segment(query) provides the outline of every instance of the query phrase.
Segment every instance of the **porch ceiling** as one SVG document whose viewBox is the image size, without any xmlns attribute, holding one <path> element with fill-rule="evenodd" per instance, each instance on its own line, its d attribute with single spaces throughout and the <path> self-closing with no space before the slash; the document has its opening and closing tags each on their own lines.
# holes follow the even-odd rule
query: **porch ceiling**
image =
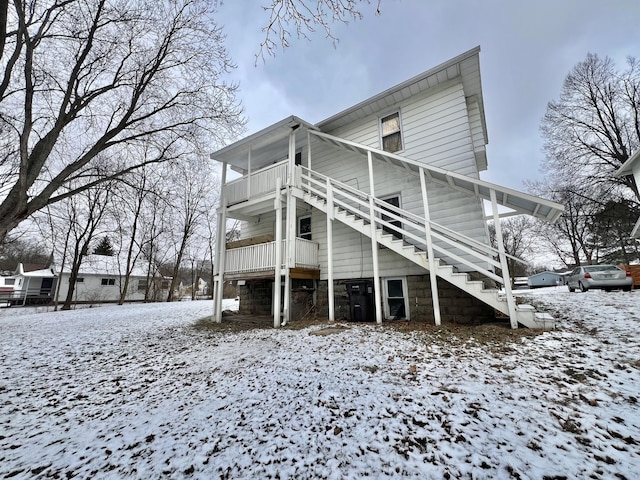
<svg viewBox="0 0 640 480">
<path fill-rule="evenodd" d="M 249 167 L 249 152 L 251 152 L 251 169 L 255 170 L 285 159 L 288 154 L 288 137 L 292 130 L 296 130 L 296 150 L 307 144 L 306 129 L 318 130 L 318 128 L 296 116 L 290 116 L 270 126 L 221 149 L 211 154 L 209 158 L 222 162 L 226 162 L 234 170 L 242 173 L 247 171 Z"/>
<path fill-rule="evenodd" d="M 274 205 L 275 197 L 275 193 L 271 192 L 262 196 L 238 203 L 227 208 L 227 216 L 230 218 L 252 222 L 259 221 L 259 218 L 265 215 L 274 215 L 275 210 Z M 303 216 L 311 213 L 312 207 L 304 202 L 297 202 L 296 207 L 296 216 Z"/>
</svg>

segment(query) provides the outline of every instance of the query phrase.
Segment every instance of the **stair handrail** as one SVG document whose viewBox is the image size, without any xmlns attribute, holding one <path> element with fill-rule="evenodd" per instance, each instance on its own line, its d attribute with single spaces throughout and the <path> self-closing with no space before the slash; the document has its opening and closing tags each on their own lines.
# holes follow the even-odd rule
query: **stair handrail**
<svg viewBox="0 0 640 480">
<path fill-rule="evenodd" d="M 436 239 L 461 250 L 495 267 L 500 267 L 500 262 L 495 259 L 499 256 L 499 250 L 476 240 L 454 231 L 436 222 L 430 221 L 413 213 L 390 204 L 376 197 L 372 197 L 374 201 L 375 211 L 381 215 L 373 220 L 377 225 L 384 226 L 399 233 L 405 240 L 409 238 L 418 244 L 406 243 L 422 250 L 424 238 L 411 232 L 404 227 L 407 223 L 416 230 L 421 233 L 425 231 L 428 223 Z M 334 190 L 334 204 L 366 221 L 372 222 L 368 211 L 370 194 L 313 170 L 300 165 L 302 179 L 307 180 L 307 184 L 301 183 L 302 190 L 326 199 L 325 189 L 328 181 Z M 475 269 L 500 283 L 504 283 L 503 278 L 436 245 L 435 249 L 450 257 Z M 358 206 L 363 207 L 361 211 L 348 203 L 336 198 L 336 194 L 341 195 Z M 397 226 L 384 219 L 383 216 L 401 222 L 402 227 Z M 509 255 L 513 260 L 524 262 L 519 258 Z"/>
</svg>

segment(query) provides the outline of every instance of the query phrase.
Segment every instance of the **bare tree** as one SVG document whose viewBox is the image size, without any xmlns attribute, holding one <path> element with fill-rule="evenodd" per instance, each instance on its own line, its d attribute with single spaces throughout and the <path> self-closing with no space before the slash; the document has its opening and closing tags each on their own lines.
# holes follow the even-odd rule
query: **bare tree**
<svg viewBox="0 0 640 480">
<path fill-rule="evenodd" d="M 63 310 L 70 310 L 78 276 L 84 258 L 89 252 L 89 247 L 104 219 L 110 197 L 112 184 L 102 183 L 101 185 L 84 191 L 80 194 L 70 197 L 67 202 L 67 213 L 69 234 L 67 237 L 71 243 L 68 248 L 71 252 L 71 262 L 68 291 L 62 307 Z"/>
<path fill-rule="evenodd" d="M 216 2 L 205 0 L 170 0 L 158 2 L 143 0 L 34 0 L 27 2 L 15 0 L 8 8 L 0 74 L 0 173 L 0 241 L 20 222 L 44 207 L 147 164 L 182 158 L 205 144 L 223 143 L 241 130 L 243 122 L 235 97 L 236 87 L 223 82 L 221 76 L 232 66 L 223 45 L 224 37 L 212 18 Z M 147 156 L 138 155 L 142 143 L 147 148 Z M 101 176 L 86 175 L 100 166 Z"/>
<path fill-rule="evenodd" d="M 174 292 L 178 284 L 181 263 L 192 239 L 204 220 L 206 211 L 215 208 L 217 196 L 212 194 L 215 190 L 215 183 L 210 171 L 211 165 L 204 161 L 198 162 L 194 161 L 191 165 L 183 165 L 179 167 L 173 167 L 168 177 L 174 187 L 170 191 L 173 221 L 171 222 L 172 236 L 170 244 L 175 246 L 175 253 L 173 261 L 173 275 L 167 298 L 168 303 L 174 300 Z"/>
<path fill-rule="evenodd" d="M 557 101 L 549 102 L 541 127 L 546 155 L 543 166 L 550 176 L 570 180 L 573 185 L 580 185 L 582 194 L 588 196 L 596 190 L 607 189 L 612 185 L 620 185 L 632 195 L 636 202 L 640 202 L 640 194 L 632 176 L 617 178 L 612 175 L 640 145 L 640 64 L 633 58 L 628 58 L 626 69 L 620 72 L 616 70 L 614 63 L 609 57 L 600 58 L 594 54 L 588 54 L 585 60 L 577 64 L 565 79 L 560 97 Z"/>
<path fill-rule="evenodd" d="M 336 22 L 346 24 L 350 20 L 361 20 L 363 15 L 359 7 L 362 4 L 371 4 L 371 0 L 272 0 L 270 5 L 261 7 L 269 14 L 269 22 L 263 29 L 265 35 L 255 59 L 264 58 L 265 53 L 273 56 L 277 47 L 288 48 L 293 30 L 298 38 L 302 37 L 308 39 L 308 35 L 314 32 L 319 28 L 330 39 L 335 43 L 337 39 L 332 32 L 331 25 Z M 380 15 L 380 8 L 381 0 L 376 0 L 376 13 Z"/>
<path fill-rule="evenodd" d="M 563 205 L 565 209 L 562 216 L 553 224 L 545 222 L 538 222 L 537 229 L 539 236 L 562 263 L 568 267 L 584 264 L 591 264 L 597 259 L 593 237 L 594 232 L 593 217 L 603 205 L 597 198 L 606 198 L 610 192 L 601 188 L 590 197 L 582 194 L 580 186 L 569 183 L 562 184 L 562 179 L 551 180 L 548 176 L 544 181 L 529 183 L 529 190 Z"/>
<path fill-rule="evenodd" d="M 522 262 L 526 260 L 524 257 L 532 252 L 535 241 L 534 228 L 534 224 L 532 220 L 524 216 L 518 216 L 501 220 L 501 226 L 505 251 L 511 257 L 507 257 L 507 262 L 510 274 L 513 282 L 514 277 L 526 275 L 528 265 Z M 495 230 L 495 226 L 492 221 L 489 226 L 490 241 L 493 247 L 497 249 L 497 242 Z M 515 258 L 522 260 L 518 262 Z"/>
</svg>

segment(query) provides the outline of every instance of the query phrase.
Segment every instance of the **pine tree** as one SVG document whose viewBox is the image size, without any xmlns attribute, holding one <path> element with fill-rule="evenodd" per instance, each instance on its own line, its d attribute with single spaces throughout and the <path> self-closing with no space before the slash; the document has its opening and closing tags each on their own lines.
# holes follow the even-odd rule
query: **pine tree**
<svg viewBox="0 0 640 480">
<path fill-rule="evenodd" d="M 93 254 L 97 255 L 110 256 L 114 256 L 114 251 L 109 239 L 106 235 L 95 248 Z"/>
</svg>

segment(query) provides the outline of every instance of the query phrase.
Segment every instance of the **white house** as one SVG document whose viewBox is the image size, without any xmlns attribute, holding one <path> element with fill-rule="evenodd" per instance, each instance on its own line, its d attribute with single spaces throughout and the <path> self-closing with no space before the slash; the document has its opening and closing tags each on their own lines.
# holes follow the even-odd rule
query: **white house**
<svg viewBox="0 0 640 480">
<path fill-rule="evenodd" d="M 489 205 L 493 221 L 508 213 L 527 214 L 553 223 L 564 209 L 561 205 L 479 179 L 479 172 L 488 168 L 485 146 L 488 142 L 479 64 L 479 48 L 475 48 L 314 125 L 293 115 L 210 155 L 223 164 L 223 183 L 217 225 L 224 225 L 229 218 L 242 220 L 240 241 L 224 243 L 224 230 L 219 231 L 215 285 L 215 319 L 221 322 L 222 281 L 237 280 L 241 313 L 272 314 L 276 326 L 312 313 L 329 317 L 382 321 L 401 318 L 434 322 L 494 319 L 496 313 L 509 316 L 512 326 L 549 327 L 549 315 L 536 313 L 533 307 L 516 305 L 511 289 L 501 232 L 497 221 L 498 250 L 490 246 L 484 206 Z M 229 169 L 242 175 L 230 181 Z M 498 285 L 507 295 L 499 295 Z"/>
<path fill-rule="evenodd" d="M 74 303 L 89 303 L 114 302 L 119 300 L 121 291 L 125 288 L 125 264 L 115 256 L 93 255 L 86 255 L 81 264 L 73 295 Z M 170 282 L 167 278 L 148 277 L 146 270 L 136 266 L 130 276 L 126 292 L 125 301 L 145 301 L 145 293 L 150 301 L 166 299 Z M 64 302 L 69 289 L 70 279 L 70 268 L 68 265 L 59 275 L 59 290 L 56 295 L 59 302 Z"/>
<path fill-rule="evenodd" d="M 57 275 L 53 268 L 41 268 L 41 266 L 31 267 L 20 262 L 14 273 L 9 276 L 0 276 L 0 304 L 15 305 L 38 304 L 46 304 L 51 302 L 54 290 L 56 285 Z"/>
<path fill-rule="evenodd" d="M 619 177 L 629 175 L 633 175 L 635 179 L 636 185 L 640 187 L 640 148 L 616 171 L 615 175 Z M 632 231 L 631 236 L 635 238 L 640 238 L 640 218 L 639 217 Z"/>
</svg>

